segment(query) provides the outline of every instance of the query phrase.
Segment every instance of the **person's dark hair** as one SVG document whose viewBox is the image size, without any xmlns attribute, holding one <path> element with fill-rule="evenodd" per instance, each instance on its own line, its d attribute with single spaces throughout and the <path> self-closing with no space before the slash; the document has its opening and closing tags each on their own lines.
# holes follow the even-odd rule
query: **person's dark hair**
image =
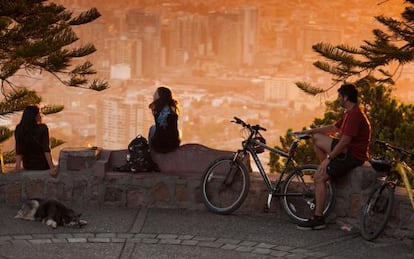
<svg viewBox="0 0 414 259">
<path fill-rule="evenodd" d="M 20 122 L 18 125 L 23 137 L 23 141 L 20 142 L 21 145 L 20 150 L 24 150 L 26 145 L 26 143 L 30 143 L 31 142 L 34 135 L 35 128 L 38 122 L 37 121 L 37 115 L 39 114 L 40 110 L 38 106 L 34 105 L 30 105 L 25 108 L 22 115 Z"/>
<path fill-rule="evenodd" d="M 179 106 L 178 102 L 174 97 L 172 91 L 167 87 L 161 86 L 163 87 L 158 87 L 157 90 L 159 98 L 153 102 L 149 105 L 150 108 L 157 113 L 161 111 L 162 110 L 164 106 L 168 105 L 175 108 L 175 109 L 178 114 L 179 110 Z"/>
<path fill-rule="evenodd" d="M 338 89 L 338 93 L 342 95 L 343 96 L 347 96 L 349 101 L 354 102 L 352 103 L 357 103 L 358 99 L 358 92 L 355 85 L 353 84 L 351 84 L 347 83 L 349 84 L 344 84 Z"/>
<path fill-rule="evenodd" d="M 19 124 L 21 128 L 22 128 L 24 133 L 32 135 L 33 131 L 37 124 L 37 115 L 38 115 L 40 111 L 39 107 L 34 105 L 29 105 L 31 106 L 28 106 L 24 109 L 21 120 Z"/>
<path fill-rule="evenodd" d="M 22 140 L 17 142 L 19 145 L 19 150 L 21 150 L 24 154 L 26 150 L 26 146 L 33 141 L 33 138 L 35 130 L 37 123 L 37 115 L 39 114 L 40 110 L 38 106 L 34 105 L 30 105 L 25 108 L 19 123 L 16 128 L 16 131 L 19 131 L 18 136 L 22 136 Z"/>
</svg>

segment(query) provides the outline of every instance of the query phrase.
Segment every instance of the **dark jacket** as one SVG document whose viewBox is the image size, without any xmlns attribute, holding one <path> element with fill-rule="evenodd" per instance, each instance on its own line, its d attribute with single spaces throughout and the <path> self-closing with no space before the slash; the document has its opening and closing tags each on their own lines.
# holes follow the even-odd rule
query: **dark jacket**
<svg viewBox="0 0 414 259">
<path fill-rule="evenodd" d="M 30 170 L 45 170 L 50 169 L 44 153 L 46 152 L 50 152 L 49 139 L 49 134 L 48 127 L 44 124 L 38 124 L 34 129 L 34 134 L 31 136 L 24 133 L 22 128 L 17 124 L 15 132 L 16 150 L 16 154 L 22 156 L 23 164 L 23 168 Z"/>
<path fill-rule="evenodd" d="M 170 152 L 174 150 L 179 147 L 180 143 L 180 136 L 178 128 L 178 115 L 175 110 L 175 109 L 170 107 L 168 116 L 162 122 L 160 119 L 160 113 L 155 114 L 154 117 L 156 123 L 156 127 L 154 135 L 150 141 L 151 145 L 151 149 L 157 152 L 161 152 L 163 153 Z"/>
</svg>

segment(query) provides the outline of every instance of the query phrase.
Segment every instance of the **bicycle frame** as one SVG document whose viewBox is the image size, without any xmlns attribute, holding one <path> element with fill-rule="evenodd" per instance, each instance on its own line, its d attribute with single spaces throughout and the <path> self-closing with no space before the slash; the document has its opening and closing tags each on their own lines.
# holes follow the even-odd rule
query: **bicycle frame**
<svg viewBox="0 0 414 259">
<path fill-rule="evenodd" d="M 399 153 L 396 159 L 394 159 L 393 167 L 388 173 L 386 180 L 393 174 L 398 174 L 400 178 L 399 178 L 397 184 L 396 182 L 395 187 L 401 179 L 405 186 L 407 193 L 407 197 L 408 197 L 412 207 L 414 210 L 414 204 L 413 191 L 407 175 L 414 177 L 414 172 L 412 168 L 406 163 L 404 159 L 408 156 L 412 159 L 414 158 L 414 154 L 411 153 L 399 147 L 394 146 L 388 143 L 383 141 L 377 140 L 376 143 L 382 145 L 385 151 L 390 150 L 395 153 L 395 152 Z"/>
<path fill-rule="evenodd" d="M 363 238 L 369 241 L 374 240 L 382 234 L 392 214 L 395 196 L 395 190 L 402 181 L 404 183 L 412 208 L 414 209 L 413 193 L 412 192 L 411 185 L 408 178 L 409 175 L 414 176 L 413 170 L 406 161 L 406 159 L 413 161 L 414 157 L 414 154 L 400 147 L 394 146 L 384 141 L 376 140 L 376 143 L 380 145 L 382 153 L 380 158 L 373 158 L 369 160 L 372 166 L 376 171 L 381 173 L 386 172 L 385 176 L 380 177 L 381 184 L 373 188 L 362 211 L 361 218 L 361 234 Z M 390 156 L 386 155 L 389 150 L 393 154 Z"/>
<path fill-rule="evenodd" d="M 297 139 L 293 141 L 289 150 L 289 153 L 279 149 L 271 147 L 253 138 L 254 132 L 249 137 L 243 144 L 243 149 L 237 151 L 235 158 L 239 157 L 240 153 L 249 153 L 252 157 L 264 181 L 266 186 L 269 193 L 268 204 L 270 205 L 271 196 L 275 195 L 276 196 L 285 196 L 282 194 L 278 194 L 277 192 L 280 185 L 290 163 L 295 169 L 297 164 L 293 159 L 298 143 L 302 139 Z M 273 185 L 271 181 L 266 173 L 262 163 L 259 158 L 252 145 L 258 145 L 271 152 L 278 154 L 287 159 L 280 173 L 280 175 Z M 291 194 L 288 196 L 294 196 L 297 194 Z M 301 195 L 300 193 L 296 195 Z"/>
<path fill-rule="evenodd" d="M 317 165 L 311 164 L 307 164 L 299 165 L 295 159 L 295 155 L 298 150 L 300 141 L 310 139 L 311 135 L 300 132 L 294 132 L 288 133 L 291 137 L 292 142 L 288 150 L 283 150 L 277 147 L 271 147 L 266 141 L 261 132 L 267 130 L 258 124 L 254 125 L 248 124 L 235 116 L 231 122 L 242 126 L 242 136 L 241 147 L 232 153 L 231 157 L 221 157 L 212 162 L 206 169 L 202 178 L 202 194 L 203 202 L 210 211 L 220 214 L 230 214 L 239 208 L 247 198 L 251 184 L 250 179 L 252 178 L 250 165 L 256 165 L 260 175 L 259 180 L 263 180 L 265 187 L 263 186 L 268 195 L 264 210 L 266 213 L 270 210 L 272 201 L 274 197 L 278 197 L 281 205 L 290 219 L 297 223 L 306 221 L 312 216 L 316 206 L 312 175 L 317 171 Z M 266 150 L 284 159 L 283 164 L 275 177 L 267 174 L 262 162 L 259 156 Z M 334 188 L 331 183 L 327 183 L 327 199 L 323 206 L 323 216 L 328 215 L 334 204 Z M 260 189 L 260 197 L 262 192 Z"/>
<path fill-rule="evenodd" d="M 401 177 L 405 186 L 407 193 L 407 195 L 411 203 L 412 208 L 414 209 L 414 201 L 413 197 L 412 188 L 408 179 L 408 175 L 410 175 L 414 177 L 414 173 L 412 168 L 406 163 L 403 161 L 401 161 L 396 164 L 396 170 Z"/>
</svg>

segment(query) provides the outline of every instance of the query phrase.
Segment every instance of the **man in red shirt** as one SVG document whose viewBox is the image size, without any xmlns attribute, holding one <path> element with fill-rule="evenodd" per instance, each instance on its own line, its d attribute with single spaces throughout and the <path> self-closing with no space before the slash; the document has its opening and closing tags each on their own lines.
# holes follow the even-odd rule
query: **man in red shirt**
<svg viewBox="0 0 414 259">
<path fill-rule="evenodd" d="M 312 136 L 314 150 L 321 163 L 314 177 L 316 206 L 313 217 L 308 221 L 300 224 L 296 227 L 303 230 L 322 229 L 326 227 L 323 215 L 323 209 L 326 197 L 326 182 L 331 179 L 336 179 L 350 171 L 354 168 L 361 165 L 368 160 L 368 147 L 371 137 L 371 127 L 367 117 L 363 110 L 358 106 L 358 92 L 356 88 L 353 84 L 343 84 L 338 90 L 338 100 L 341 106 L 345 108 L 346 112 L 342 119 L 331 125 L 303 131 L 302 133 L 311 134 Z M 329 134 L 337 132 L 339 137 L 335 138 L 330 137 Z"/>
</svg>

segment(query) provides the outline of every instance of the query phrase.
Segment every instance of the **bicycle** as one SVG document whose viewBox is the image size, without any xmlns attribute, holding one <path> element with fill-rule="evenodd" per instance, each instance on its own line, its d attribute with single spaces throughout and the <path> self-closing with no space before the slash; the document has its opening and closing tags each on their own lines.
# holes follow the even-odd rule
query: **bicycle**
<svg viewBox="0 0 414 259">
<path fill-rule="evenodd" d="M 411 186 L 407 176 L 410 175 L 414 176 L 413 169 L 406 163 L 407 159 L 414 159 L 414 154 L 411 153 L 399 147 L 394 146 L 384 141 L 376 141 L 376 144 L 379 144 L 383 152 L 382 157 L 378 158 L 371 158 L 369 162 L 373 168 L 377 171 L 380 176 L 380 184 L 374 187 L 370 193 L 361 213 L 361 234 L 364 239 L 370 241 L 375 239 L 381 235 L 385 229 L 393 208 L 395 188 L 399 185 L 402 180 L 406 188 L 408 197 L 414 210 L 414 201 Z M 391 151 L 392 153 L 391 159 L 387 158 L 386 155 L 387 151 Z"/>
<path fill-rule="evenodd" d="M 239 118 L 235 117 L 231 122 L 241 125 L 248 133 L 242 143 L 242 149 L 237 150 L 233 156 L 219 158 L 211 163 L 207 168 L 202 178 L 201 188 L 203 201 L 209 211 L 218 214 L 230 214 L 239 208 L 245 200 L 249 191 L 250 183 L 250 176 L 245 164 L 244 164 L 248 154 L 252 157 L 266 186 L 268 193 L 268 197 L 265 206 L 265 211 L 269 210 L 273 197 L 279 197 L 283 208 L 291 220 L 297 223 L 306 221 L 313 216 L 315 205 L 314 189 L 312 177 L 317 170 L 318 166 L 309 164 L 298 166 L 294 158 L 299 146 L 300 141 L 311 138 L 311 136 L 306 134 L 291 133 L 294 139 L 287 152 L 266 145 L 266 140 L 260 132 L 267 130 L 259 125 L 252 125 L 248 124 Z M 265 149 L 280 155 L 285 158 L 285 162 L 279 177 L 272 182 L 267 175 L 257 154 L 263 153 Z M 323 212 L 326 217 L 331 210 L 334 203 L 334 187 L 328 181 L 327 190 L 326 201 Z M 294 167 L 291 172 L 287 173 L 289 166 Z"/>
</svg>

